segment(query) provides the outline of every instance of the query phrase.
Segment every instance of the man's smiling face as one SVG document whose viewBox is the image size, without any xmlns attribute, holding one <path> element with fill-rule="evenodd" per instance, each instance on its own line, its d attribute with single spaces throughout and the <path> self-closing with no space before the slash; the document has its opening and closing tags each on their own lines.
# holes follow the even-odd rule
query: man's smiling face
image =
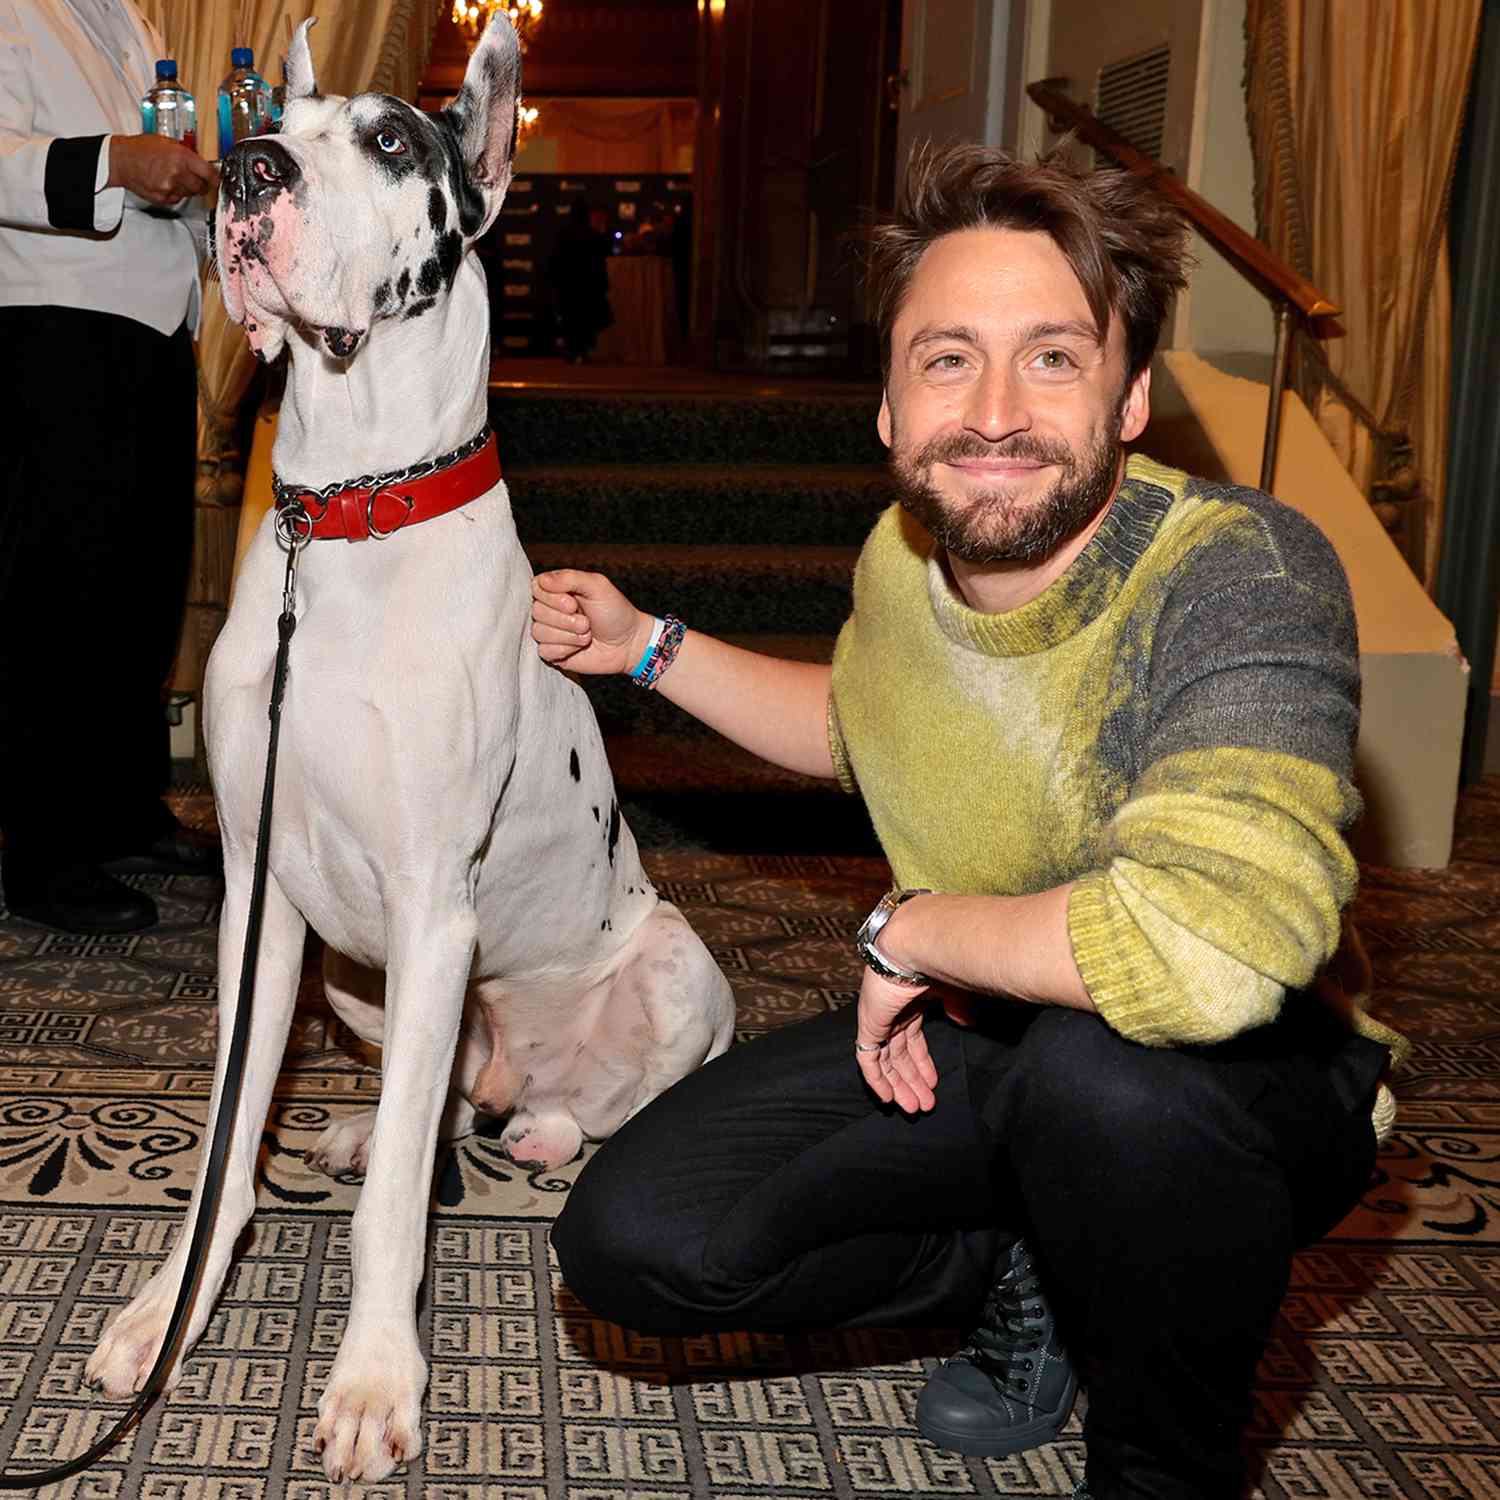
<svg viewBox="0 0 1500 1500">
<path fill-rule="evenodd" d="M 891 360 L 879 422 L 902 503 L 951 554 L 973 564 L 1042 562 L 1083 532 L 1113 497 L 1121 471 L 1121 444 L 1140 434 L 1148 415 L 1149 372 L 1127 382 L 1122 323 L 1113 314 L 1102 345 L 1082 286 L 1063 253 L 1046 233 L 977 227 L 944 235 L 920 259 L 892 328 Z"/>
</svg>

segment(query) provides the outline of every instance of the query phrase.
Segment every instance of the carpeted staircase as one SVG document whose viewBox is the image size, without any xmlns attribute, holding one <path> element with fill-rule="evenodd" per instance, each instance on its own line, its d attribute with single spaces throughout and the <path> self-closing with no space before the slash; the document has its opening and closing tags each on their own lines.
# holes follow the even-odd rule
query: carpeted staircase
<svg viewBox="0 0 1500 1500">
<path fill-rule="evenodd" d="M 805 398 L 793 388 L 747 394 L 497 391 L 490 402 L 519 532 L 536 570 L 567 566 L 603 571 L 640 606 L 756 650 L 800 660 L 827 660 L 849 607 L 851 574 L 859 545 L 889 498 L 874 421 L 878 392 L 858 385 L 839 395 L 822 386 Z M 619 679 L 583 679 L 599 715 L 628 817 L 642 843 L 680 847 L 830 853 L 875 851 L 864 811 L 834 785 L 779 770 L 738 750 L 663 700 Z"/>
</svg>

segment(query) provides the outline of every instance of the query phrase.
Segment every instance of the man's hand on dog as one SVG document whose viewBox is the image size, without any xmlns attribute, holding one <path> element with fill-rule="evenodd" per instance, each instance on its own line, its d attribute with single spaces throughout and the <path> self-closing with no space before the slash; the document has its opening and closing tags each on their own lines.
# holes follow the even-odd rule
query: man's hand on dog
<svg viewBox="0 0 1500 1500">
<path fill-rule="evenodd" d="M 640 612 L 604 575 L 564 568 L 534 576 L 531 634 L 544 661 L 589 675 L 630 671 L 646 652 L 654 623 L 653 617 Z"/>
<path fill-rule="evenodd" d="M 189 147 L 168 137 L 150 134 L 132 136 L 112 135 L 109 144 L 109 172 L 106 187 L 123 187 L 143 199 L 159 206 L 169 206 L 218 186 L 219 170 Z"/>
</svg>

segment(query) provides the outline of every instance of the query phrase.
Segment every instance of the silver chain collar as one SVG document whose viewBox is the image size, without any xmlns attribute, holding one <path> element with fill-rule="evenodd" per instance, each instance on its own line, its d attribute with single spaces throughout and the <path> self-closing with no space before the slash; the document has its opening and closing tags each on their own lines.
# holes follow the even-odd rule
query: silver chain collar
<svg viewBox="0 0 1500 1500">
<path fill-rule="evenodd" d="M 475 436 L 454 450 L 400 469 L 343 480 L 318 488 L 289 484 L 273 474 L 272 484 L 275 507 L 279 510 L 294 502 L 299 502 L 313 523 L 321 520 L 333 496 L 348 490 L 379 491 L 420 480 L 469 458 L 480 451 L 490 439 L 491 429 L 487 422 Z M 317 503 L 315 512 L 309 502 Z"/>
</svg>

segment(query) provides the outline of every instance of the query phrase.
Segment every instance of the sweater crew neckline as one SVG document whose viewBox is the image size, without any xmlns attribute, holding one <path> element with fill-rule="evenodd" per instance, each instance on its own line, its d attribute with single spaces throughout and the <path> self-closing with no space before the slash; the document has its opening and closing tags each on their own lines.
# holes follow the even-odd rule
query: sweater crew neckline
<svg viewBox="0 0 1500 1500">
<path fill-rule="evenodd" d="M 995 614 L 974 610 L 963 599 L 949 575 L 941 548 L 935 545 L 927 561 L 929 594 L 935 619 L 943 633 L 956 643 L 990 656 L 1021 656 L 1051 649 L 1087 626 L 1106 609 L 1155 538 L 1162 520 L 1177 498 L 1182 476 L 1137 453 L 1128 457 L 1121 484 L 1101 524 L 1072 565 L 1041 594 L 1016 609 Z"/>
</svg>

